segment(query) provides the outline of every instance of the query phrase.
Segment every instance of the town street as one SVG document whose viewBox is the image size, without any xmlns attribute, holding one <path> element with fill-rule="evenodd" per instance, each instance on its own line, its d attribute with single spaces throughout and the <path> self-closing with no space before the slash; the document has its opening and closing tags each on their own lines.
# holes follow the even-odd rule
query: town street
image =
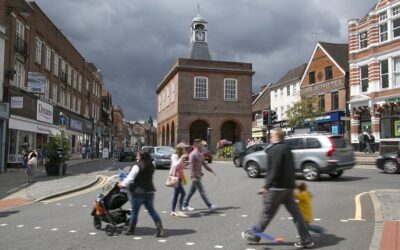
<svg viewBox="0 0 400 250">
<path fill-rule="evenodd" d="M 162 218 L 165 229 L 166 237 L 156 238 L 152 236 L 155 232 L 154 225 L 144 208 L 140 212 L 136 233 L 133 237 L 120 234 L 111 237 L 93 227 L 90 214 L 94 200 L 101 189 L 85 193 L 81 192 L 75 196 L 48 202 L 40 202 L 0 211 L 0 231 L 1 249 L 166 249 L 229 249 L 233 250 L 258 249 L 294 249 L 293 244 L 296 240 L 297 232 L 285 209 L 281 208 L 266 232 L 275 236 L 284 237 L 285 243 L 276 245 L 263 239 L 259 245 L 248 245 L 240 236 L 241 232 L 256 222 L 261 208 L 261 197 L 255 194 L 265 179 L 249 179 L 243 169 L 234 167 L 231 163 L 217 163 L 210 164 L 215 169 L 217 177 L 205 172 L 204 183 L 206 191 L 211 201 L 219 206 L 217 211 L 209 214 L 198 193 L 193 196 L 191 206 L 197 209 L 191 213 L 191 218 L 181 218 L 171 217 L 169 213 L 172 189 L 163 186 L 169 170 L 157 170 L 154 179 L 157 190 L 155 201 L 155 206 Z M 310 190 L 314 196 L 314 224 L 322 226 L 326 229 L 325 235 L 313 235 L 316 249 L 354 249 L 361 250 L 368 249 L 374 228 L 374 209 L 369 195 L 361 195 L 362 221 L 348 220 L 355 217 L 355 196 L 360 193 L 377 189 L 400 188 L 399 176 L 383 174 L 378 169 L 365 169 L 357 168 L 347 172 L 339 179 L 324 178 L 317 182 L 308 182 Z M 109 176 L 117 173 L 118 168 L 132 164 L 128 162 L 116 163 L 112 169 L 108 166 L 99 165 L 94 162 L 91 167 L 92 171 L 107 170 L 97 173 Z M 128 202 L 125 207 L 130 208 Z"/>
</svg>

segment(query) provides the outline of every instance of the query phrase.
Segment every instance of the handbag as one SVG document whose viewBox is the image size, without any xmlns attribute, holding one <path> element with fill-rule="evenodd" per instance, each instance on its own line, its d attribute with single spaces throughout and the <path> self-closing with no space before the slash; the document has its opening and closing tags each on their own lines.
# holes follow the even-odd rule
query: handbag
<svg viewBox="0 0 400 250">
<path fill-rule="evenodd" d="M 165 185 L 168 187 L 172 187 L 175 188 L 177 187 L 179 182 L 179 178 L 178 177 L 169 175 L 167 178 Z"/>
</svg>

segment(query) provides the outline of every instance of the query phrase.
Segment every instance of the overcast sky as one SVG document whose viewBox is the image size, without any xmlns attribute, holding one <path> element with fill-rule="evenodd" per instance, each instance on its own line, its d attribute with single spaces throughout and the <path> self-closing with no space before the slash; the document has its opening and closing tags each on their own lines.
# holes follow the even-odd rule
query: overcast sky
<svg viewBox="0 0 400 250">
<path fill-rule="evenodd" d="M 261 84 L 278 81 L 290 69 L 308 61 L 315 46 L 315 33 L 319 41 L 347 43 L 347 24 L 350 19 L 363 17 L 378 0 L 196 0 L 36 0 L 39 6 L 87 60 L 94 63 L 103 73 L 105 87 L 111 91 L 114 103 L 119 103 L 122 107 L 127 120 L 147 120 L 151 114 L 156 121 L 156 87 L 177 59 L 188 57 L 190 28 L 191 20 L 197 15 L 197 3 L 201 8 L 201 14 L 208 22 L 208 42 L 210 52 L 214 60 L 240 61 L 252 63 L 256 73 L 253 78 L 253 92 L 258 92 Z"/>
</svg>

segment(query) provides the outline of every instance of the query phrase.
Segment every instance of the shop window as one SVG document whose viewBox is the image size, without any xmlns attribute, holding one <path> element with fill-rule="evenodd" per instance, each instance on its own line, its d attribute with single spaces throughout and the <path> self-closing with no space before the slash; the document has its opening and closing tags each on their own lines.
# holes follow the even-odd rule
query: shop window
<svg viewBox="0 0 400 250">
<path fill-rule="evenodd" d="M 384 88 L 388 88 L 389 86 L 389 74 L 388 65 L 388 61 L 387 59 L 380 62 L 381 83 L 381 87 Z"/>
<path fill-rule="evenodd" d="M 321 110 L 321 112 L 325 111 L 325 95 L 319 95 L 318 98 L 318 108 L 320 112 Z"/>
<path fill-rule="evenodd" d="M 399 87 L 400 85 L 400 57 L 394 59 L 394 73 L 393 71 L 394 77 L 393 76 L 394 81 L 393 82 L 395 87 Z"/>
<path fill-rule="evenodd" d="M 315 82 L 315 72 L 309 72 L 309 84 L 314 84 Z"/>
<path fill-rule="evenodd" d="M 368 45 L 368 40 L 367 31 L 365 31 L 359 34 L 359 45 L 360 49 L 366 48 Z"/>
<path fill-rule="evenodd" d="M 339 109 L 339 98 L 337 90 L 336 92 L 332 92 L 331 95 L 331 110 L 335 110 Z"/>
<path fill-rule="evenodd" d="M 400 19 L 395 19 L 397 20 L 393 20 L 393 37 L 395 38 L 400 36 Z"/>
<path fill-rule="evenodd" d="M 380 42 L 383 42 L 388 40 L 388 24 L 386 23 L 379 25 Z"/>
<path fill-rule="evenodd" d="M 361 88 L 362 92 L 367 92 L 368 90 L 368 84 L 369 86 L 368 79 L 368 65 L 367 65 L 360 67 L 361 83 Z"/>
<path fill-rule="evenodd" d="M 325 80 L 329 80 L 333 78 L 332 66 L 329 66 L 325 68 Z"/>
</svg>

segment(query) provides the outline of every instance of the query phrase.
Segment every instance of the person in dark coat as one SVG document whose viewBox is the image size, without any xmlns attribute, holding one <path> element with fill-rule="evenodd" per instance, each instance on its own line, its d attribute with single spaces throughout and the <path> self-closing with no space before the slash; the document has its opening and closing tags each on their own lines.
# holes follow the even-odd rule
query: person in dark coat
<svg viewBox="0 0 400 250">
<path fill-rule="evenodd" d="M 258 243 L 261 238 L 254 233 L 263 232 L 272 220 L 278 209 L 281 204 L 284 204 L 286 208 L 291 215 L 296 226 L 301 240 L 294 244 L 296 248 L 311 248 L 314 244 L 308 231 L 306 223 L 298 207 L 294 198 L 295 180 L 295 173 L 293 156 L 289 147 L 283 143 L 284 133 L 281 128 L 275 128 L 271 130 L 270 146 L 266 148 L 267 158 L 267 167 L 266 184 L 260 189 L 259 194 L 263 194 L 263 209 L 259 221 L 250 229 L 242 233 L 242 237 L 246 239 L 250 243 Z"/>
</svg>

